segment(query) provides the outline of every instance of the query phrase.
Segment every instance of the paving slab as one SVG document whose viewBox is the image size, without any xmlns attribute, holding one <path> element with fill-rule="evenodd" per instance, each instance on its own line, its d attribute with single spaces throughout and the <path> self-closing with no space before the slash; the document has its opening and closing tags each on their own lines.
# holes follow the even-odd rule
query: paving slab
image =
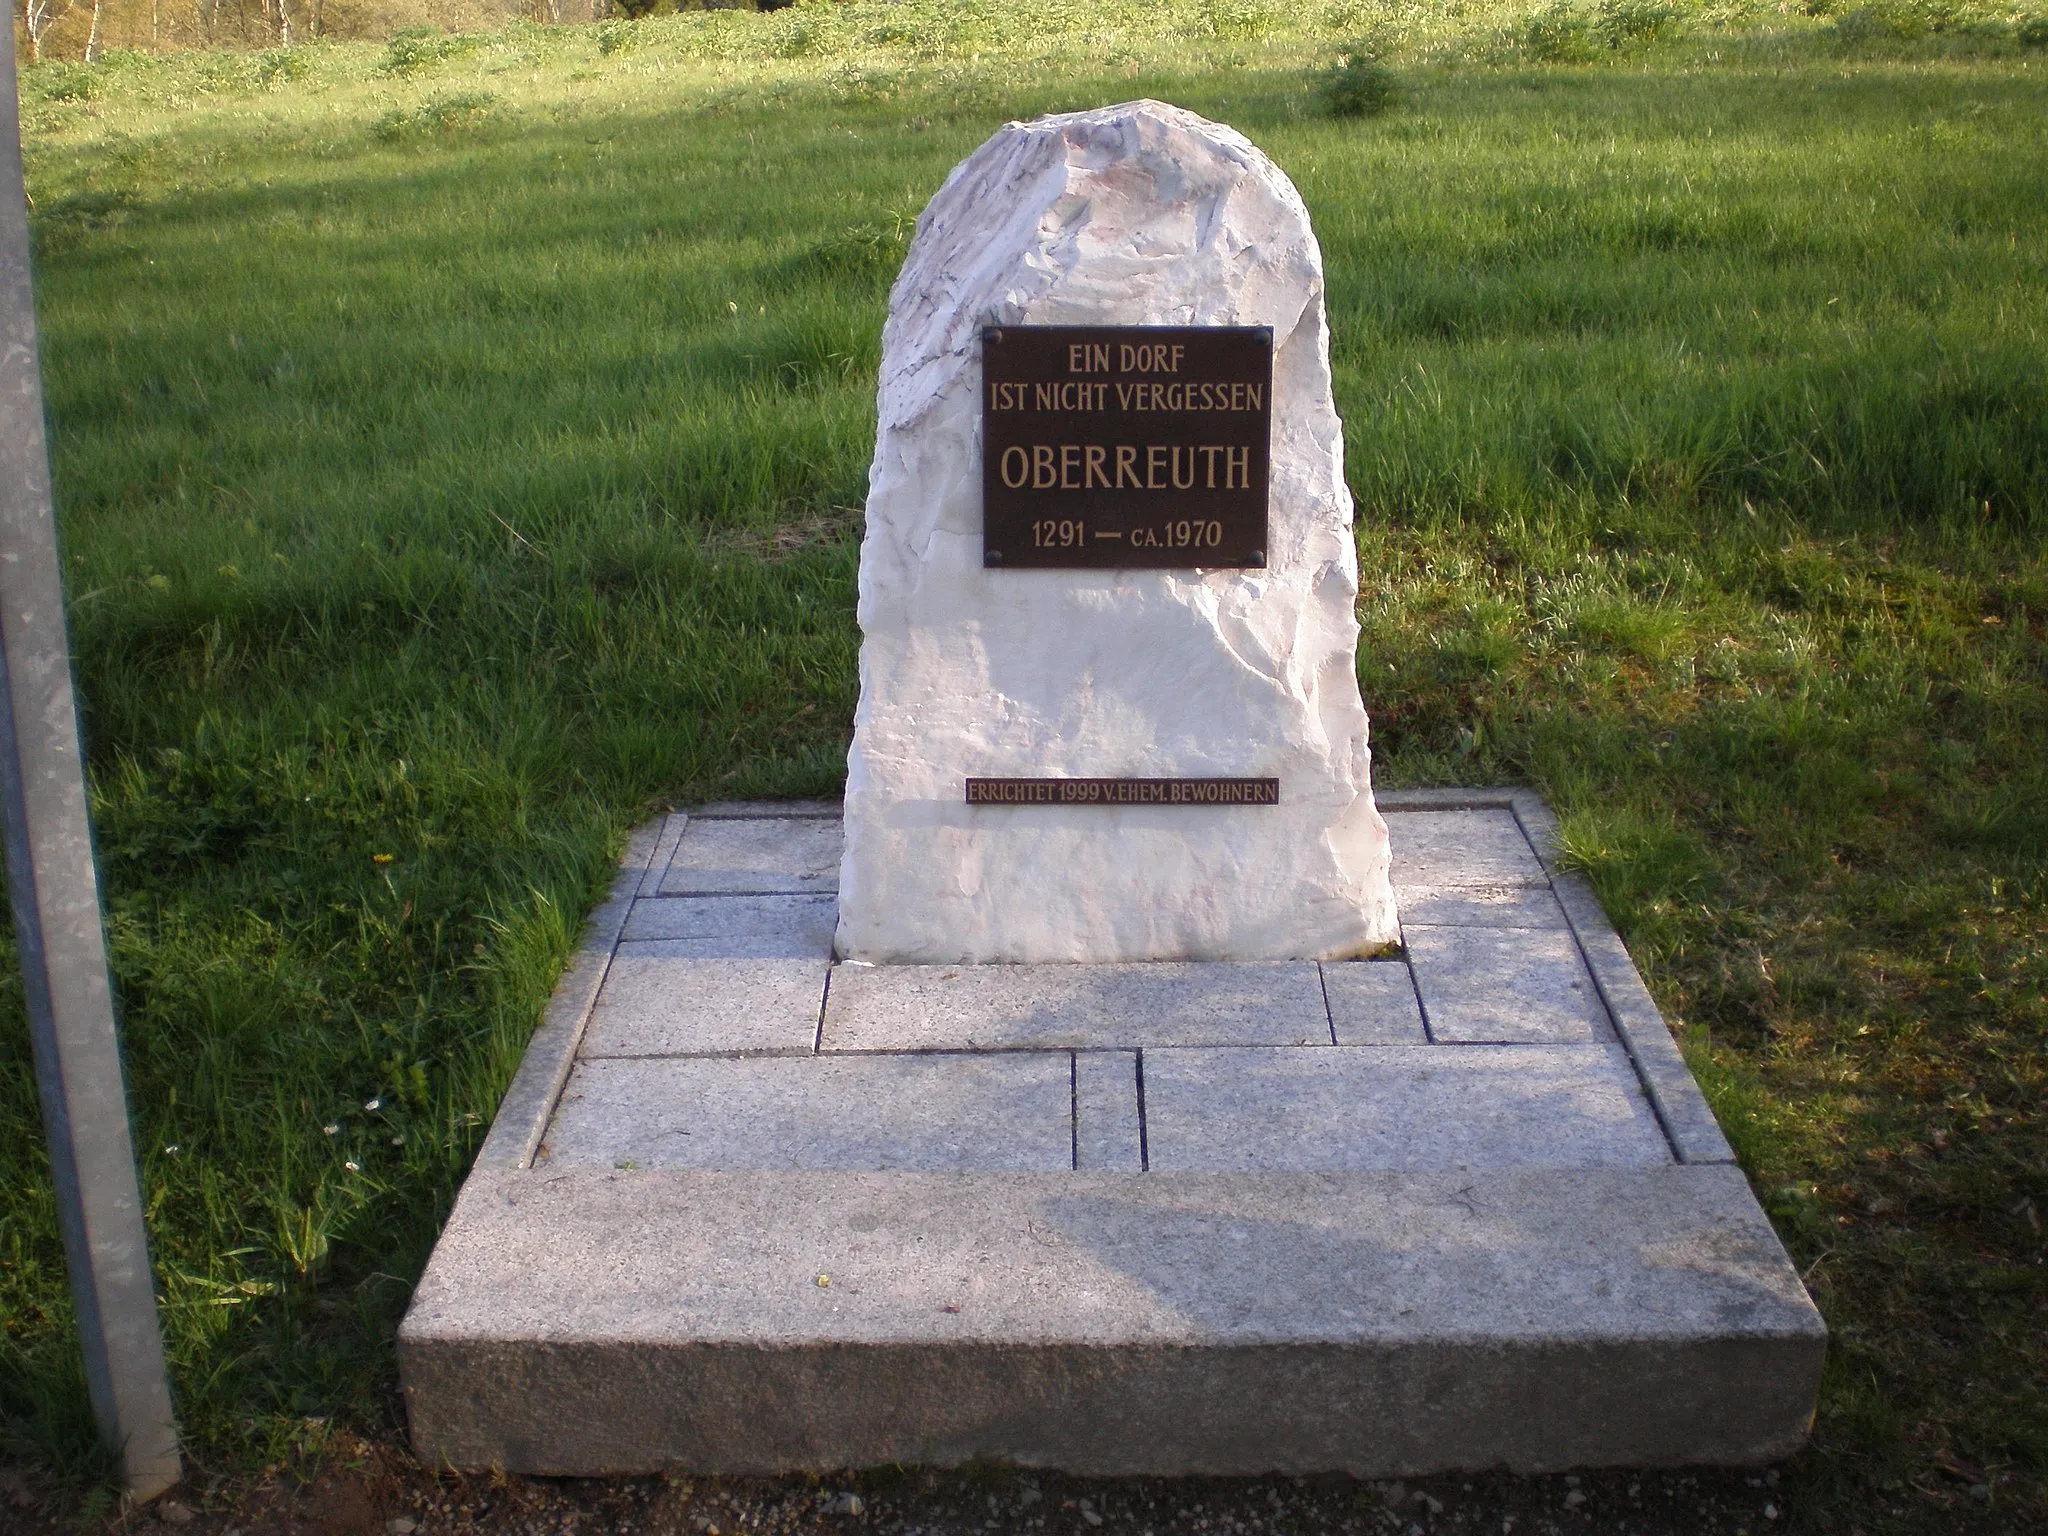
<svg viewBox="0 0 2048 1536">
<path fill-rule="evenodd" d="M 1496 1466 L 1526 1472 L 1601 1465 L 1754 1464 L 1785 1458 L 1805 1441 L 1825 1348 L 1824 1327 L 1737 1169 L 1668 1166 L 1399 1174 L 815 1174 L 597 1170 L 472 1176 L 427 1267 L 399 1336 L 399 1363 L 418 1453 L 426 1464 L 574 1477 L 663 1470 L 759 1475 L 861 1466 L 1009 1464 L 1101 1475 L 1318 1473 L 1384 1477 Z"/>
<path fill-rule="evenodd" d="M 814 1051 L 830 966 L 826 958 L 706 958 L 689 940 L 622 942 L 613 958 L 586 1028 L 580 1054 L 589 1057 L 638 1057 L 713 1054 L 809 1055 Z"/>
<path fill-rule="evenodd" d="M 1612 1038 L 1606 1012 L 1570 930 L 1510 930 L 1470 927 L 1404 926 L 1404 940 L 1432 1040 L 1441 1042 L 1556 1043 L 1586 1042 Z"/>
<path fill-rule="evenodd" d="M 1074 1106 L 1074 1167 L 1083 1171 L 1138 1173 L 1144 1169 L 1143 1140 L 1139 1095 L 1139 1054 L 1133 1051 L 1080 1052 L 1075 1055 Z"/>
<path fill-rule="evenodd" d="M 1407 1047 L 1165 1049 L 1145 1052 L 1146 1143 L 1150 1168 L 1164 1172 L 1355 1172 L 1531 1167 L 1652 1167 L 1671 1163 L 1671 1153 L 1625 1053 L 1617 1046 L 1434 1046 Z"/>
<path fill-rule="evenodd" d="M 658 822 L 658 842 L 632 895 L 642 897 L 654 895 L 690 821 L 688 813 L 671 813 Z"/>
<path fill-rule="evenodd" d="M 1548 886 L 1524 885 L 1468 885 L 1460 886 L 1400 886 L 1399 909 L 1403 926 L 1464 926 L 1567 929 L 1571 925 L 1557 897 Z"/>
<path fill-rule="evenodd" d="M 1054 1048 L 1096 1049 L 1175 1044 L 1329 1044 L 1330 1024 L 1315 962 L 1235 964 L 1175 963 L 1110 964 L 837 966 L 820 1042 L 826 1051 Z"/>
<path fill-rule="evenodd" d="M 831 895 L 725 895 L 642 899 L 634 903 L 622 931 L 625 942 L 672 941 L 678 954 L 686 952 L 705 958 L 829 958 L 836 921 L 836 903 Z"/>
<path fill-rule="evenodd" d="M 659 882 L 658 894 L 668 896 L 745 893 L 830 893 L 836 891 L 843 838 L 838 820 L 821 818 L 697 818 L 685 830 Z"/>
<path fill-rule="evenodd" d="M 1544 885 L 1547 877 L 1511 808 L 1388 813 L 1393 879 L 1397 888 L 1466 885 Z"/>
<path fill-rule="evenodd" d="M 1401 1045 L 1426 1043 L 1428 1039 L 1410 967 L 1400 961 L 1328 962 L 1321 965 L 1322 977 L 1336 1045 Z"/>
<path fill-rule="evenodd" d="M 755 819 L 801 817 L 840 820 L 842 812 L 841 802 L 826 800 L 797 800 L 793 801 L 735 801 L 715 802 L 696 808 L 689 813 L 693 819 Z"/>
<path fill-rule="evenodd" d="M 547 1134 L 547 1167 L 856 1170 L 904 1169 L 1004 1171 L 1071 1170 L 1073 1161 L 1073 1068 L 1067 1053 L 1027 1053 L 778 1058 L 588 1059 L 577 1063 Z"/>
</svg>

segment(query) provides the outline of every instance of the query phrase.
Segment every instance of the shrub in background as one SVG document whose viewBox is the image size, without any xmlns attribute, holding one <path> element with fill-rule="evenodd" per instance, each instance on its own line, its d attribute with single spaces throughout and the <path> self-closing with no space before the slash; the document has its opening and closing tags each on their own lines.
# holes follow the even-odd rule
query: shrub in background
<svg viewBox="0 0 2048 1536">
<path fill-rule="evenodd" d="M 1561 0 L 1533 14 L 1522 27 L 1521 40 L 1526 50 L 1542 61 L 1556 63 L 1587 63 L 1598 55 L 1599 48 L 1590 16 Z"/>
<path fill-rule="evenodd" d="M 1329 114 L 1336 117 L 1370 117 L 1382 115 L 1392 107 L 1399 93 L 1398 77 L 1379 59 L 1377 47 L 1358 43 L 1341 55 L 1326 77 L 1323 86 L 1324 103 Z"/>
<path fill-rule="evenodd" d="M 412 27 L 399 32 L 388 40 L 386 56 L 378 67 L 385 73 L 401 76 L 411 76 L 431 68 L 443 61 L 476 50 L 481 44 L 481 38 L 456 34 L 445 34 L 433 27 Z"/>
<path fill-rule="evenodd" d="M 1618 50 L 1638 42 L 1645 42 L 1674 33 L 1681 29 L 1686 16 L 1684 8 L 1667 0 L 1602 0 L 1593 24 L 1598 37 L 1611 49 Z"/>
<path fill-rule="evenodd" d="M 1253 40 L 1269 35 L 1281 25 L 1282 18 L 1278 8 L 1263 0 L 1205 0 L 1204 9 L 1205 29 L 1213 36 L 1224 39 Z"/>
<path fill-rule="evenodd" d="M 1530 16 L 1520 29 L 1519 40 L 1524 50 L 1545 62 L 1580 63 L 1682 31 L 1691 8 L 1680 0 L 1602 0 L 1596 9 L 1586 10 L 1568 0 L 1559 0 Z M 1809 0 L 1823 5 L 1829 0 Z"/>
<path fill-rule="evenodd" d="M 498 98 L 490 92 L 457 92 L 439 95 L 412 108 L 395 108 L 387 112 L 372 125 L 372 134 L 381 141 L 395 143 L 440 134 L 451 134 L 474 125 L 493 114 Z"/>
<path fill-rule="evenodd" d="M 1870 0 L 1836 18 L 1832 29 L 1839 40 L 1850 43 L 1895 42 L 1913 41 L 1940 34 L 1973 34 L 1981 38 L 1998 39 L 2009 34 L 2007 24 L 1980 11 L 1973 12 L 1952 0 Z M 2010 34 L 2025 45 L 2026 19 L 2010 27 Z"/>
<path fill-rule="evenodd" d="M 79 102 L 91 100 L 99 94 L 98 72 L 94 66 L 60 61 L 39 64 L 23 85 L 31 83 L 43 100 L 54 102 Z"/>
<path fill-rule="evenodd" d="M 311 62 L 304 53 L 295 49 L 281 49 L 264 53 L 258 72 L 258 78 L 266 86 L 280 85 L 305 78 L 313 72 Z"/>
</svg>

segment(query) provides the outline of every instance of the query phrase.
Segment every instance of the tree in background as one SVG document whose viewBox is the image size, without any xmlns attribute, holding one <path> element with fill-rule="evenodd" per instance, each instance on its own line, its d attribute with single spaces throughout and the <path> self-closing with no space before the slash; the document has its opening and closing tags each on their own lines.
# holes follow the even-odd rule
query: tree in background
<svg viewBox="0 0 2048 1536">
<path fill-rule="evenodd" d="M 71 0 L 65 0 L 60 6 L 53 0 L 22 0 L 22 21 L 28 41 L 31 61 L 39 62 L 42 57 L 42 45 L 44 37 L 71 10 Z M 97 30 L 98 9 L 96 4 L 95 9 L 95 43 Z"/>
<path fill-rule="evenodd" d="M 383 41 L 406 29 L 428 26 L 438 32 L 489 32 L 519 17 L 554 26 L 705 4 L 745 5 L 748 0 L 13 0 L 24 64 L 60 59 L 94 61 L 120 50 L 158 52 L 196 48 L 284 50 L 326 38 Z M 762 10 L 779 0 L 756 0 Z"/>
</svg>

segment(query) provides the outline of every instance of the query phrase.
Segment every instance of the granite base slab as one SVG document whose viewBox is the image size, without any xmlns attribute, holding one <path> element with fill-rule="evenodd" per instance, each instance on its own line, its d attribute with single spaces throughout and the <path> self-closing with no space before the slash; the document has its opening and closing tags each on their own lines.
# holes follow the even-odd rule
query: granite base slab
<svg viewBox="0 0 2048 1536">
<path fill-rule="evenodd" d="M 1423 1473 L 1452 1468 L 1763 1462 L 1790 1454 L 1804 1440 L 1825 1346 L 1821 1327 L 1737 1169 L 1670 1167 L 1472 1175 L 822 1174 L 637 1172 L 472 1176 L 406 1322 L 401 1361 L 417 1449 L 434 1464 L 575 1476 L 674 1469 L 739 1474 L 995 1462 L 1096 1474 Z"/>
<path fill-rule="evenodd" d="M 435 1464 L 572 1476 L 653 1470 L 758 1473 L 985 1460 L 1094 1473 L 1348 1472 L 1381 1477 L 1463 1468 L 1758 1462 L 1795 1450 L 1809 1425 L 1826 1334 L 1634 967 L 1584 882 L 1555 868 L 1549 813 L 1525 791 L 1382 794 L 1407 929 L 1393 960 L 1257 965 L 858 967 L 832 962 L 832 807 L 729 804 L 642 830 L 552 1003 L 434 1253 L 400 1332 L 399 1356 L 418 1454 Z"/>
</svg>

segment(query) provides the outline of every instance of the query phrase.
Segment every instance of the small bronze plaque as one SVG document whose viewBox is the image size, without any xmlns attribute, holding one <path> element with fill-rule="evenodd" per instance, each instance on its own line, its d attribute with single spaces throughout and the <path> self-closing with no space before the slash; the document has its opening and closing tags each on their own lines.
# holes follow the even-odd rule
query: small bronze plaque
<svg viewBox="0 0 2048 1536">
<path fill-rule="evenodd" d="M 983 331 L 984 563 L 991 568 L 1175 568 L 1264 567 L 1266 560 L 1273 337 L 1267 327 L 990 327 Z"/>
<path fill-rule="evenodd" d="M 1278 778 L 971 778 L 966 779 L 966 804 L 975 805 L 1032 806 L 1041 805 L 1113 807 L 1147 805 L 1207 807 L 1278 805 Z"/>
</svg>

